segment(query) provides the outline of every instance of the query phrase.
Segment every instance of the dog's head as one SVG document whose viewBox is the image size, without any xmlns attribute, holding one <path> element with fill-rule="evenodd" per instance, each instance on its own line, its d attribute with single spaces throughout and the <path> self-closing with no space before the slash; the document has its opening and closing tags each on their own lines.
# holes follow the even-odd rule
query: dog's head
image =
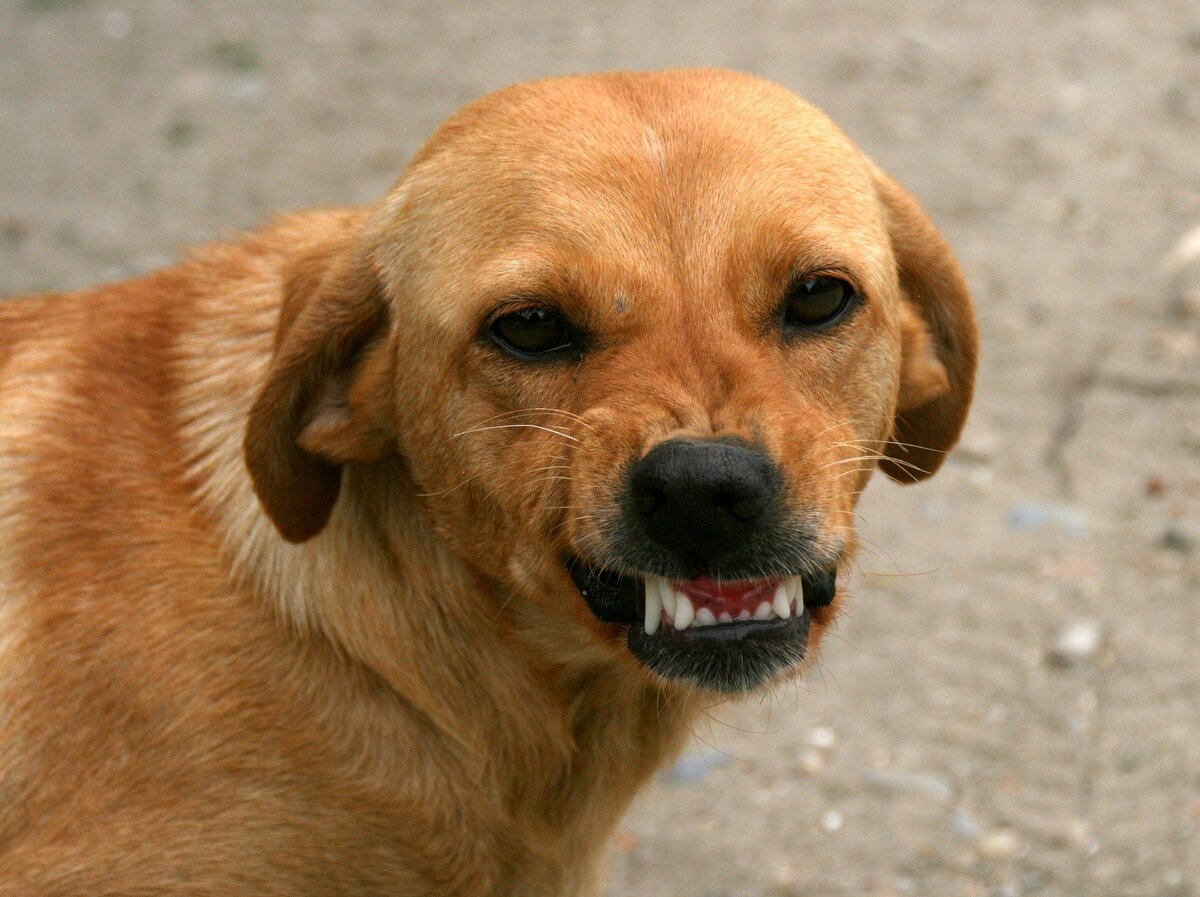
<svg viewBox="0 0 1200 897">
<path fill-rule="evenodd" d="M 932 474 L 959 435 L 972 392 L 977 340 L 967 290 L 947 247 L 918 207 L 821 113 L 780 87 L 741 74 L 692 71 L 559 79 L 509 88 L 466 107 L 441 128 L 360 231 L 333 235 L 324 249 L 296 261 L 288 279 L 275 357 L 249 424 L 246 456 L 261 501 L 285 538 L 302 542 L 322 530 L 338 497 L 342 466 L 398 455 L 429 520 L 476 575 L 491 582 L 499 610 L 590 642 L 665 679 L 725 692 L 752 688 L 796 669 L 834 616 L 838 570 L 854 547 L 853 506 L 876 465 L 904 483 Z"/>
</svg>

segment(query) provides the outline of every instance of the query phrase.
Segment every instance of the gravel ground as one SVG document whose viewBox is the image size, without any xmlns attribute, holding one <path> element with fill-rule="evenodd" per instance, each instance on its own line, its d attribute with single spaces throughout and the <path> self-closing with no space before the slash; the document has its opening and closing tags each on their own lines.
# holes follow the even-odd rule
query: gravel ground
<svg viewBox="0 0 1200 897">
<path fill-rule="evenodd" d="M 71 287 L 134 275 L 172 260 L 185 245 L 251 226 L 280 209 L 375 200 L 435 125 L 464 101 L 509 82 L 570 71 L 704 64 L 746 69 L 780 81 L 825 108 L 861 145 L 923 200 L 957 250 L 977 297 L 985 351 L 978 400 L 962 449 L 931 483 L 905 490 L 878 480 L 861 508 L 866 545 L 849 610 L 817 669 L 802 684 L 754 703 L 715 708 L 688 753 L 638 800 L 616 839 L 609 894 L 705 897 L 836 897 L 850 895 L 1189 897 L 1200 892 L 1200 257 L 1178 242 L 1200 222 L 1200 10 L 1194 0 L 1116 3 L 1067 0 L 839 2 L 385 3 L 4 0 L 0 5 L 0 293 Z"/>
</svg>

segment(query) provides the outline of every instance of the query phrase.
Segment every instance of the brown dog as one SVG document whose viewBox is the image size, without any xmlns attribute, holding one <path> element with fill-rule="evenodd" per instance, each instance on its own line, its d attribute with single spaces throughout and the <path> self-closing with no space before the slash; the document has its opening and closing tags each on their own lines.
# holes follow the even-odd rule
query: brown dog
<svg viewBox="0 0 1200 897">
<path fill-rule="evenodd" d="M 182 264 L 125 285 L 0 303 L 0 895 L 579 895 L 595 893 L 606 837 L 638 787 L 679 745 L 695 704 L 707 694 L 764 688 L 799 672 L 836 612 L 835 574 L 853 549 L 852 510 L 876 463 L 902 481 L 931 474 L 958 436 L 972 393 L 976 335 L 966 289 L 949 251 L 918 207 L 818 112 L 782 88 L 737 73 L 689 71 L 568 78 L 513 87 L 473 103 L 446 122 L 377 207 L 294 215 L 237 243 L 203 248 Z"/>
</svg>

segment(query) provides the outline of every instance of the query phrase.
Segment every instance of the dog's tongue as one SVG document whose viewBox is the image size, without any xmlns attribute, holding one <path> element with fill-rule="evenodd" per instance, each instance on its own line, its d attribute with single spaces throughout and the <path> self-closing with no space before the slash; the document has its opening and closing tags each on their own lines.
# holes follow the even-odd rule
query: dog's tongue
<svg viewBox="0 0 1200 897">
<path fill-rule="evenodd" d="M 722 612 L 728 612 L 735 620 L 744 609 L 753 613 L 763 601 L 771 601 L 779 581 L 772 579 L 729 581 L 717 581 L 703 575 L 693 580 L 684 582 L 678 581 L 672 583 L 673 587 L 690 598 L 695 608 L 708 607 L 716 617 Z"/>
</svg>

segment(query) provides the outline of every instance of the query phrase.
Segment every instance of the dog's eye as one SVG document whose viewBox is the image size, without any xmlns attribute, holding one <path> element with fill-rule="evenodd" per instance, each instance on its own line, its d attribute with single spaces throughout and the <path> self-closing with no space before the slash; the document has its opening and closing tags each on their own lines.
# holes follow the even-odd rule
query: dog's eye
<svg viewBox="0 0 1200 897">
<path fill-rule="evenodd" d="M 812 328 L 832 323 L 846 312 L 852 305 L 857 297 L 856 291 L 849 283 L 836 277 L 826 276 L 817 276 L 793 283 L 789 290 L 785 302 L 783 318 L 785 327 L 796 328 Z"/>
<path fill-rule="evenodd" d="M 530 307 L 503 315 L 492 323 L 490 331 L 494 341 L 503 349 L 519 357 L 544 356 L 558 353 L 577 348 L 573 332 L 564 319 L 555 311 L 540 307 Z"/>
</svg>

